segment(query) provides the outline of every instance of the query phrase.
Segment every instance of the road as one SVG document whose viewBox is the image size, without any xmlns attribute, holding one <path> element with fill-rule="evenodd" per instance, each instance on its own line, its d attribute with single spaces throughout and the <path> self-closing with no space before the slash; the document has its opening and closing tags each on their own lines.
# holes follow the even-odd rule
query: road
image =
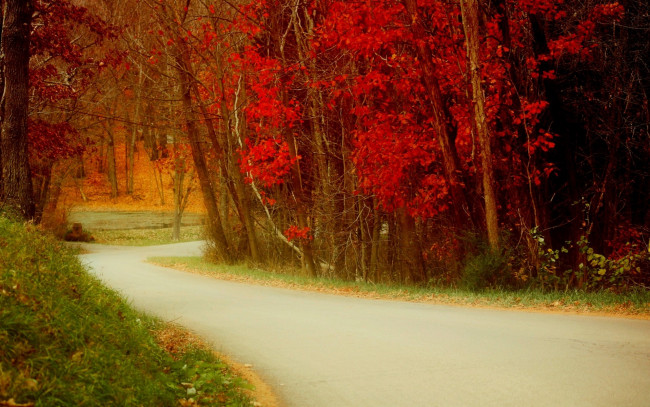
<svg viewBox="0 0 650 407">
<path fill-rule="evenodd" d="M 200 250 L 197 242 L 145 248 L 123 248 L 95 245 L 82 258 L 104 282 L 121 292 L 138 308 L 188 327 L 214 344 L 216 348 L 242 363 L 250 363 L 278 394 L 287 406 L 332 407 L 355 406 L 554 406 L 650 406 L 650 321 L 642 320 L 490 310 L 390 301 L 367 300 L 323 294 L 249 285 L 218 280 L 142 263 L 146 257 L 157 255 L 197 255 Z"/>
</svg>

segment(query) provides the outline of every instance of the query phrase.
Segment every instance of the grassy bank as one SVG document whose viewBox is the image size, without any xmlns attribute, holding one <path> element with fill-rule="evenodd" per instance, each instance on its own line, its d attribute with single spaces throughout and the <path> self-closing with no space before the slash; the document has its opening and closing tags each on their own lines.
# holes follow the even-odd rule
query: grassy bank
<svg viewBox="0 0 650 407">
<path fill-rule="evenodd" d="M 113 291 L 105 287 L 87 273 L 65 246 L 41 234 L 35 227 L 14 222 L 0 215 L 0 405 L 49 406 L 147 406 L 214 405 L 249 406 L 250 401 L 243 391 L 247 384 L 230 374 L 225 365 L 203 346 L 193 341 L 178 341 L 178 335 L 170 337 L 170 327 L 133 310 Z"/>
<path fill-rule="evenodd" d="M 183 226 L 180 230 L 180 239 L 176 241 L 171 240 L 172 232 L 172 228 L 148 229 L 109 230 L 102 230 L 92 231 L 91 234 L 94 238 L 96 243 L 115 245 L 146 246 L 192 241 L 203 239 L 203 234 L 204 226 Z"/>
<path fill-rule="evenodd" d="M 148 260 L 156 264 L 224 279 L 266 285 L 354 296 L 366 298 L 400 300 L 455 305 L 548 311 L 591 313 L 602 313 L 627 316 L 650 317 L 650 292 L 641 290 L 618 294 L 607 291 L 595 292 L 573 291 L 563 292 L 532 290 L 509 291 L 495 290 L 474 291 L 448 287 L 420 287 L 377 284 L 362 282 L 348 282 L 334 279 L 320 278 L 314 279 L 302 276 L 269 272 L 240 265 L 232 266 L 209 263 L 198 257 L 156 257 Z"/>
</svg>

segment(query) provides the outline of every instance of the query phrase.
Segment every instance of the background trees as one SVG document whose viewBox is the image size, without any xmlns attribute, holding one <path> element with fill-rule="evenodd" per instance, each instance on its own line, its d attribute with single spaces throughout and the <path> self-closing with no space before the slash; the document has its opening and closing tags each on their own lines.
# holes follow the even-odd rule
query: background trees
<svg viewBox="0 0 650 407">
<path fill-rule="evenodd" d="M 169 156 L 168 144 L 189 146 L 209 220 L 213 256 L 226 261 L 249 259 L 256 263 L 299 262 L 306 274 L 377 281 L 440 282 L 485 286 L 534 284 L 557 287 L 614 286 L 648 283 L 648 155 L 648 6 L 642 1 L 557 2 L 544 0 L 454 1 L 377 0 L 361 2 L 325 0 L 267 0 L 252 2 L 197 0 L 128 0 L 95 5 L 92 12 L 115 26 L 115 30 L 75 8 L 71 18 L 58 20 L 62 32 L 80 32 L 85 35 L 61 56 L 56 75 L 69 81 L 92 77 L 71 94 L 45 80 L 41 101 L 57 89 L 56 106 L 68 103 L 40 132 L 63 133 L 71 140 L 90 134 L 105 158 L 115 193 L 133 193 L 133 157 L 140 140 L 152 162 Z M 119 39 L 117 58 L 89 59 L 88 55 L 108 51 L 96 46 L 104 37 Z M 120 170 L 111 164 L 117 142 L 125 145 L 124 187 L 119 187 Z M 72 141 L 60 156 L 79 155 Z M 33 35 L 44 29 L 36 24 Z M 68 25 L 78 20 L 80 29 Z"/>
</svg>

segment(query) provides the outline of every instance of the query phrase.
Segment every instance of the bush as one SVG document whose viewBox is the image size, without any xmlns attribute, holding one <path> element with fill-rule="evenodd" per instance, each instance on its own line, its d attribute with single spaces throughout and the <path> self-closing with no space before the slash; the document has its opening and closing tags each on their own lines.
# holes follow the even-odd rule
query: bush
<svg viewBox="0 0 650 407">
<path fill-rule="evenodd" d="M 508 258 L 503 252 L 487 249 L 476 254 L 468 256 L 465 261 L 463 266 L 460 284 L 463 288 L 474 291 L 492 288 L 501 288 L 511 285 L 508 273 L 509 269 Z"/>
</svg>

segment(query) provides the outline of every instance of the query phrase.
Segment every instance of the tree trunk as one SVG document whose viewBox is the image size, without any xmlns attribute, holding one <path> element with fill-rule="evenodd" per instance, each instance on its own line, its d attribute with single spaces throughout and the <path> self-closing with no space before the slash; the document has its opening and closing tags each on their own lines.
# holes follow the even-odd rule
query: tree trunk
<svg viewBox="0 0 650 407">
<path fill-rule="evenodd" d="M 52 166 L 47 165 L 43 168 L 41 176 L 36 178 L 33 183 L 34 193 L 35 208 L 34 223 L 40 223 L 43 217 L 43 213 L 47 203 L 54 165 L 53 163 Z"/>
<path fill-rule="evenodd" d="M 372 204 L 373 208 L 372 240 L 370 259 L 370 272 L 374 277 L 374 283 L 381 283 L 381 271 L 379 265 L 379 247 L 381 235 L 382 220 L 381 219 L 381 213 L 378 207 L 378 202 L 375 197 Z"/>
<path fill-rule="evenodd" d="M 186 196 L 184 192 L 184 186 L 185 176 L 184 169 L 178 169 L 179 165 L 184 167 L 184 163 L 177 163 L 175 166 L 173 186 L 174 194 L 174 205 L 172 229 L 172 240 L 177 241 L 180 239 L 180 230 L 184 208 L 184 196 Z M 182 159 L 176 158 L 177 161 Z"/>
<path fill-rule="evenodd" d="M 29 99 L 28 95 L 29 83 L 30 36 L 32 13 L 32 1 L 20 0 L 5 0 L 3 4 L 3 14 L 1 44 L 1 49 L 4 56 L 4 69 L 2 103 L 2 124 L 0 140 L 0 169 L 3 188 L 1 200 L 7 205 L 16 209 L 26 219 L 31 219 L 35 213 L 31 174 L 28 151 L 28 111 Z"/>
<path fill-rule="evenodd" d="M 482 176 L 485 205 L 485 213 L 488 239 L 491 249 L 499 249 L 499 233 L 496 195 L 494 189 L 494 179 L 492 157 L 489 132 L 485 107 L 485 98 L 481 82 L 479 52 L 480 48 L 479 29 L 479 9 L 477 0 L 461 0 L 461 10 L 466 42 L 467 53 L 469 60 L 469 70 L 473 93 L 474 109 L 474 119 L 481 149 Z"/>
<path fill-rule="evenodd" d="M 360 244 L 361 246 L 360 265 L 363 281 L 368 282 L 370 277 L 370 262 L 372 247 L 372 234 L 371 230 L 372 224 L 372 212 L 369 205 L 366 203 L 370 200 L 372 204 L 372 200 L 366 197 L 359 196 L 358 200 L 359 212 Z"/>
<path fill-rule="evenodd" d="M 114 199 L 118 197 L 119 193 L 116 164 L 115 148 L 115 144 L 113 131 L 111 126 L 109 124 L 108 126 L 104 125 L 107 132 L 108 140 L 107 150 L 108 172 L 108 178 L 111 188 L 111 198 Z"/>
<path fill-rule="evenodd" d="M 298 226 L 300 229 L 310 227 L 308 220 L 307 211 L 308 206 L 306 200 L 305 193 L 300 171 L 299 160 L 298 160 L 291 166 L 291 182 L 296 203 L 296 215 Z M 318 275 L 315 264 L 313 252 L 312 241 L 308 239 L 302 239 L 301 244 L 303 255 L 302 262 L 304 268 L 308 275 L 315 277 Z M 298 155 L 295 138 L 291 131 L 284 131 L 285 139 L 289 146 L 290 155 L 293 159 Z"/>
<path fill-rule="evenodd" d="M 416 232 L 415 218 L 408 214 L 406 208 L 400 208 L 397 212 L 397 216 L 399 224 L 399 238 L 401 275 L 402 281 L 409 281 L 416 284 L 426 282 L 426 277 L 419 237 Z"/>
<path fill-rule="evenodd" d="M 141 99 L 143 83 L 143 71 L 140 70 L 137 87 L 138 86 L 136 94 L 134 114 L 131 126 L 131 134 L 126 136 L 126 149 L 127 153 L 126 160 L 126 168 L 127 172 L 126 177 L 126 192 L 128 195 L 132 195 L 134 191 L 134 169 L 135 153 L 138 130 L 138 124 L 140 120 Z"/>
<path fill-rule="evenodd" d="M 176 65 L 180 82 L 180 89 L 186 127 L 194 164 L 196 169 L 205 205 L 208 213 L 209 229 L 211 236 L 214 241 L 218 255 L 226 262 L 233 262 L 233 257 L 227 239 L 224 232 L 213 187 L 211 183 L 199 132 L 196 124 L 197 120 L 193 110 L 191 93 L 193 79 L 190 74 L 189 67 L 189 61 L 186 60 L 187 55 L 177 44 L 176 55 Z"/>
<path fill-rule="evenodd" d="M 257 263 L 261 263 L 262 259 L 258 244 L 258 240 L 256 234 L 249 195 L 246 190 L 243 178 L 238 164 L 241 158 L 238 149 L 230 149 L 227 155 L 225 150 L 226 144 L 229 146 L 237 145 L 241 140 L 236 140 L 231 127 L 231 120 L 232 114 L 226 103 L 227 98 L 221 70 L 221 65 L 218 68 L 220 78 L 218 82 L 222 96 L 220 104 L 220 110 L 222 118 L 223 133 L 225 136 L 225 140 L 218 140 L 217 136 L 214 132 L 212 125 L 212 121 L 202 105 L 201 107 L 203 115 L 216 148 L 220 146 L 221 159 L 223 171 L 225 175 L 229 176 L 232 185 L 231 194 L 247 237 L 249 253 L 253 261 Z M 245 128 L 245 122 L 235 123 L 236 138 L 241 138 L 240 131 Z M 237 104 L 240 95 L 238 93 L 234 102 Z M 238 106 L 235 105 L 233 109 L 237 115 Z M 198 88 L 194 90 L 198 94 Z"/>
</svg>

